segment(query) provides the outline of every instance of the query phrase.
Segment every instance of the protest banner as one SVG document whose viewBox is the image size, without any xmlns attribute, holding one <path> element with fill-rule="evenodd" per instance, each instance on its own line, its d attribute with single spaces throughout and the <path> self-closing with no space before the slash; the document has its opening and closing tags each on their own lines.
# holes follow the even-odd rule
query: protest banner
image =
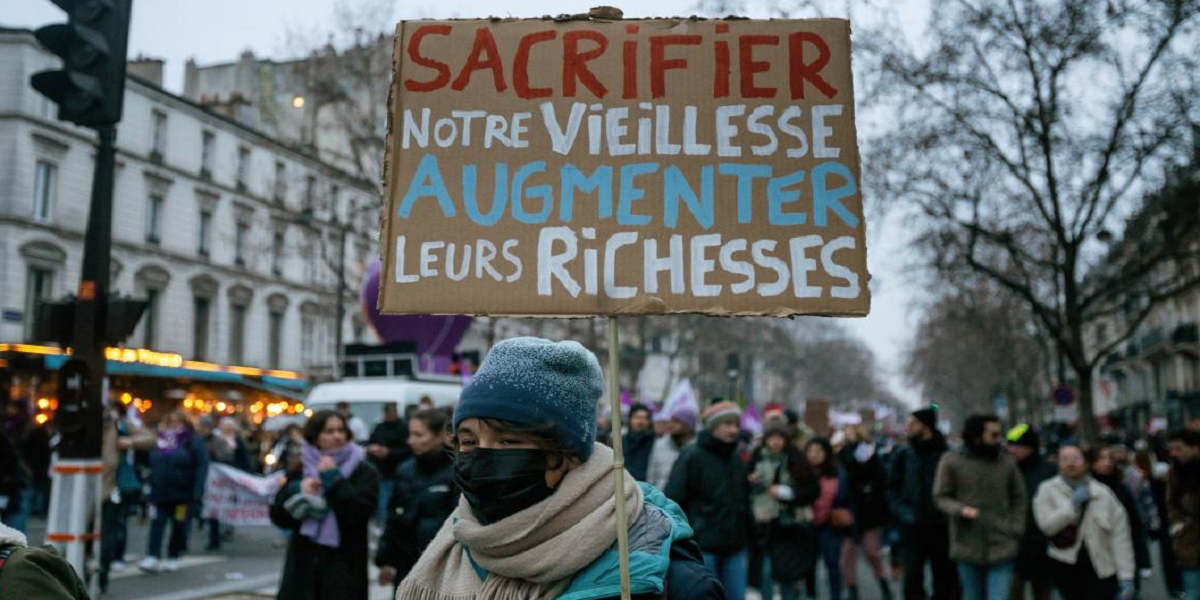
<svg viewBox="0 0 1200 600">
<path fill-rule="evenodd" d="M 384 271 L 378 306 L 383 313 L 557 316 L 684 313 L 728 315 L 866 315 L 870 304 L 850 58 L 849 23 L 844 20 L 510 20 L 403 21 L 397 26 L 384 181 L 386 200 L 380 229 Z"/>
<path fill-rule="evenodd" d="M 223 523 L 234 525 L 270 525 L 269 509 L 275 495 L 284 481 L 283 473 L 278 473 L 264 477 L 251 474 L 224 464 L 212 463 L 208 468 L 203 505 L 202 517 L 206 519 L 214 518 Z"/>
</svg>

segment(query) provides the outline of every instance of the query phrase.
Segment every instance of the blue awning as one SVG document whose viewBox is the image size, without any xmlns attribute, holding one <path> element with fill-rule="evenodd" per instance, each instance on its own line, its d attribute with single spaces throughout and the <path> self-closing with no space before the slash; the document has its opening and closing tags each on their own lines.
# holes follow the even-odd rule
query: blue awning
<svg viewBox="0 0 1200 600">
<path fill-rule="evenodd" d="M 237 384 L 296 399 L 300 399 L 309 386 L 307 380 L 282 378 L 270 376 L 250 377 L 228 371 L 193 369 L 182 367 L 170 367 L 151 365 L 140 363 L 109 360 L 105 362 L 107 374 L 176 379 L 186 379 L 209 382 Z M 69 359 L 70 355 L 45 355 L 44 362 L 46 369 L 57 370 Z"/>
</svg>

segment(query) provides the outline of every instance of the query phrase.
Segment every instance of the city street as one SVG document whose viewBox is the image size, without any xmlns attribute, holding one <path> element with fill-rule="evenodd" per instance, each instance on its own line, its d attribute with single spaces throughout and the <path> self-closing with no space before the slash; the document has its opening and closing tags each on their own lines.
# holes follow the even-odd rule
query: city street
<svg viewBox="0 0 1200 600">
<path fill-rule="evenodd" d="M 180 569 L 174 573 L 147 574 L 137 569 L 136 563 L 143 556 L 149 527 L 130 520 L 127 568 L 112 575 L 108 593 L 102 597 L 115 600 L 250 600 L 275 597 L 283 565 L 284 549 L 272 545 L 281 538 L 276 529 L 265 527 L 244 527 L 237 530 L 232 541 L 225 544 L 219 553 L 201 553 L 207 532 L 193 532 L 189 545 L 196 550 L 180 559 Z M 1141 595 L 1141 600 L 1167 600 L 1168 596 L 1162 583 L 1157 544 L 1151 544 L 1151 551 L 1155 565 L 1154 572 Z M 860 559 L 859 574 L 863 582 L 859 596 L 860 600 L 882 600 L 878 588 L 873 582 L 867 581 L 870 570 L 866 562 Z M 391 600 L 390 586 L 371 585 L 370 600 Z M 44 531 L 44 521 L 36 519 L 31 521 L 30 543 L 40 543 Z M 818 569 L 818 600 L 829 600 L 822 567 Z M 746 600 L 762 600 L 758 590 L 747 591 Z M 894 596 L 899 597 L 902 591 L 900 581 L 892 581 Z M 373 581 L 378 571 L 372 566 L 370 575 Z"/>
</svg>

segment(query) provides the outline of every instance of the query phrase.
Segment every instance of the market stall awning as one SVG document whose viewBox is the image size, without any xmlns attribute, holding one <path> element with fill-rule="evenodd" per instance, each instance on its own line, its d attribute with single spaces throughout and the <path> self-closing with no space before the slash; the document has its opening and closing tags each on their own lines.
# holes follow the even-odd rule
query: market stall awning
<svg viewBox="0 0 1200 600">
<path fill-rule="evenodd" d="M 215 367 L 209 363 L 194 363 L 186 360 L 179 366 L 167 366 L 109 359 L 106 363 L 106 372 L 110 374 L 200 381 L 243 385 L 283 396 L 300 399 L 309 386 L 307 380 L 300 378 L 293 378 L 265 375 L 254 375 Z M 57 370 L 69 359 L 70 355 L 61 354 L 44 356 L 45 367 L 50 370 Z"/>
</svg>

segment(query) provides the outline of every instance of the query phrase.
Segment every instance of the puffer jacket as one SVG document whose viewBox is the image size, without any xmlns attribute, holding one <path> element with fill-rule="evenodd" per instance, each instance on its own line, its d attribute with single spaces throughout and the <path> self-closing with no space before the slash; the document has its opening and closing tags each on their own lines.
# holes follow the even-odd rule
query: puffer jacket
<svg viewBox="0 0 1200 600">
<path fill-rule="evenodd" d="M 682 507 L 696 533 L 696 541 L 705 553 L 724 555 L 734 554 L 747 547 L 752 520 L 749 500 L 750 488 L 748 466 L 736 450 L 736 444 L 723 444 L 706 431 L 701 433 L 696 444 L 686 447 L 675 464 L 665 491 L 666 495 Z"/>
<path fill-rule="evenodd" d="M 950 558 L 955 561 L 978 565 L 992 565 L 1010 562 L 1017 557 L 1020 540 L 1024 534 L 1027 509 L 1027 499 L 1022 474 L 1011 457 L 1003 454 L 995 458 L 983 458 L 965 449 L 945 454 L 938 468 L 933 491 L 937 507 L 948 517 L 950 524 Z M 961 516 L 962 509 L 968 506 L 978 508 L 978 518 L 969 520 Z"/>
<path fill-rule="evenodd" d="M 207 447 L 199 435 L 191 435 L 189 440 L 174 450 L 155 449 L 151 452 L 150 459 L 151 472 L 149 502 L 156 504 L 190 504 L 198 502 L 203 498 L 209 461 L 209 453 Z"/>
<path fill-rule="evenodd" d="M 1091 498 L 1087 503 L 1082 520 L 1072 500 L 1074 489 L 1062 476 L 1057 476 L 1040 484 L 1034 499 L 1034 513 L 1038 526 L 1047 536 L 1052 537 L 1071 525 L 1078 522 L 1079 530 L 1075 544 L 1067 548 L 1048 547 L 1047 553 L 1050 558 L 1068 564 L 1075 564 L 1080 548 L 1086 544 L 1089 559 L 1097 576 L 1102 579 L 1116 575 L 1121 580 L 1133 580 L 1135 573 L 1135 558 L 1126 512 L 1109 487 L 1089 478 L 1087 483 Z"/>
</svg>

